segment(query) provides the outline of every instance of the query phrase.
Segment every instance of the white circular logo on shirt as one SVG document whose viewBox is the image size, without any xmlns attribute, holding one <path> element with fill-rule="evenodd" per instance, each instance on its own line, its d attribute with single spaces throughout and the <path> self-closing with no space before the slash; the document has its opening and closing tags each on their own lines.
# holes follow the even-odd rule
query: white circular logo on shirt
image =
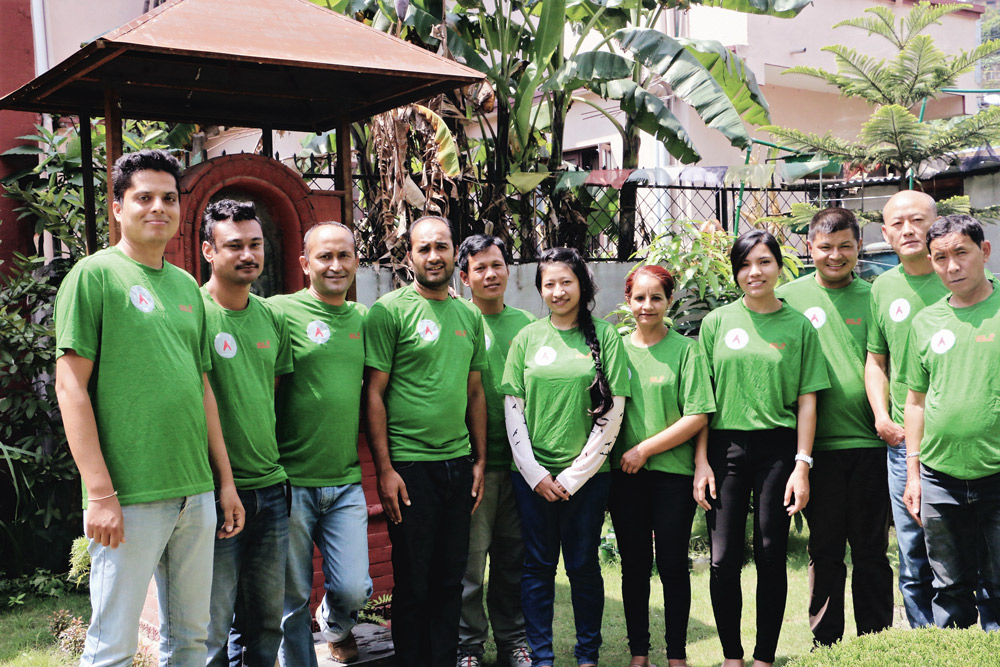
<svg viewBox="0 0 1000 667">
<path fill-rule="evenodd" d="M 234 357 L 237 353 L 237 346 L 235 338 L 229 333 L 221 332 L 215 337 L 214 344 L 215 350 L 221 357 L 229 359 Z"/>
<path fill-rule="evenodd" d="M 541 366 L 546 366 L 551 364 L 555 361 L 557 354 L 555 350 L 549 346 L 542 346 L 536 353 L 534 359 L 535 363 Z"/>
<path fill-rule="evenodd" d="M 307 325 L 306 330 L 308 338 L 317 344 L 321 345 L 327 342 L 331 336 L 330 328 L 325 322 L 318 320 L 313 320 Z"/>
<path fill-rule="evenodd" d="M 816 329 L 821 328 L 825 323 L 827 318 L 825 312 L 822 308 L 814 306 L 804 311 L 804 314 Z"/>
<path fill-rule="evenodd" d="M 935 353 L 940 354 L 946 353 L 948 351 L 954 346 L 956 338 L 954 333 L 946 329 L 942 329 L 933 335 L 931 339 L 931 348 Z"/>
<path fill-rule="evenodd" d="M 133 306 L 142 312 L 148 313 L 153 311 L 155 307 L 155 303 L 151 293 L 144 287 L 139 285 L 135 285 L 130 288 L 129 296 Z"/>
<path fill-rule="evenodd" d="M 426 341 L 433 342 L 439 338 L 440 333 L 440 329 L 437 323 L 429 319 L 422 319 L 417 324 L 416 330 L 419 336 Z"/>
<path fill-rule="evenodd" d="M 737 350 L 744 348 L 749 343 L 749 335 L 743 328 L 735 328 L 726 333 L 724 339 L 725 343 L 730 349 Z"/>
<path fill-rule="evenodd" d="M 889 307 L 889 315 L 892 320 L 897 323 L 906 320 L 910 313 L 911 308 L 909 302 L 904 298 L 899 298 L 892 302 Z"/>
<path fill-rule="evenodd" d="M 488 351 L 490 349 L 492 345 L 492 341 L 489 335 L 485 335 L 485 346 Z"/>
</svg>

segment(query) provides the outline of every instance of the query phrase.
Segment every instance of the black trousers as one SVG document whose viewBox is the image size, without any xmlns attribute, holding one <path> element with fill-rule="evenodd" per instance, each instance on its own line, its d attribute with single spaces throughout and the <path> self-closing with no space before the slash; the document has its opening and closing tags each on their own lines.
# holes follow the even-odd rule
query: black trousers
<svg viewBox="0 0 1000 667">
<path fill-rule="evenodd" d="M 717 499 L 712 501 L 713 509 L 706 515 L 711 554 L 710 591 L 716 623 L 725 659 L 743 659 L 743 651 L 740 628 L 742 610 L 741 571 L 744 559 L 744 534 L 750 499 L 753 498 L 753 545 L 757 579 L 756 602 L 756 643 L 753 658 L 765 662 L 774 662 L 787 596 L 786 558 L 790 520 L 783 502 L 784 490 L 795 463 L 796 433 L 794 429 L 781 428 L 761 431 L 714 430 L 709 435 L 708 458 L 716 479 Z"/>
<path fill-rule="evenodd" d="M 406 484 L 411 505 L 400 504 L 402 523 L 388 525 L 391 542 L 394 585 L 392 597 L 392 637 L 395 649 L 395 664 L 401 667 L 454 667 L 456 661 L 462 600 L 462 582 L 467 562 L 471 506 L 472 467 L 468 456 L 444 461 L 399 462 L 392 465 Z"/>
<path fill-rule="evenodd" d="M 820 452 L 814 453 L 815 467 L 810 473 L 811 499 L 804 512 L 809 524 L 809 582 L 810 586 L 809 619 L 815 642 L 822 645 L 832 644 L 842 639 L 845 627 L 844 607 L 847 569 L 844 561 L 846 545 L 850 544 L 853 568 L 851 589 L 857 635 L 878 632 L 891 626 L 893 618 L 893 573 L 887 556 L 890 507 L 884 447 Z"/>
<path fill-rule="evenodd" d="M 692 495 L 693 476 L 641 469 L 637 474 L 627 474 L 619 470 L 613 471 L 609 506 L 622 563 L 622 592 L 627 632 L 631 655 L 648 655 L 650 647 L 649 618 L 650 580 L 655 548 L 655 559 L 664 595 L 665 639 L 668 659 L 686 659 L 686 639 L 691 601 L 688 549 L 696 504 Z"/>
</svg>

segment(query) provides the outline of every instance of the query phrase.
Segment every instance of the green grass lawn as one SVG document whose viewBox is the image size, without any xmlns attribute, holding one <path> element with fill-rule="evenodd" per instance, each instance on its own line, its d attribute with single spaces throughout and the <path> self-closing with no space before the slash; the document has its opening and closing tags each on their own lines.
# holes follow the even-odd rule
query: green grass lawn
<svg viewBox="0 0 1000 667">
<path fill-rule="evenodd" d="M 90 611 L 89 599 L 86 594 L 69 594 L 56 598 L 28 598 L 23 605 L 0 608 L 0 665 L 22 667 L 53 667 L 74 664 L 78 662 L 59 652 L 56 640 L 49 631 L 49 616 L 58 609 L 66 609 L 75 615 L 88 620 Z"/>
</svg>

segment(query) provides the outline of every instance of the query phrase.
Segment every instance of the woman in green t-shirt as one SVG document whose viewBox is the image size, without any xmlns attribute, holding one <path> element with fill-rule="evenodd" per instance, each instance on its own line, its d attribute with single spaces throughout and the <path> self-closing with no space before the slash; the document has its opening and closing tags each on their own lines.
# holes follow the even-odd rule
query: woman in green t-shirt
<svg viewBox="0 0 1000 667">
<path fill-rule="evenodd" d="M 781 276 L 782 256 L 777 241 L 766 231 L 756 229 L 737 238 L 730 255 L 734 275 L 744 297 L 709 314 L 703 322 L 699 339 L 712 373 L 716 405 L 708 436 L 699 436 L 696 451 L 695 498 L 707 511 L 711 559 L 710 590 L 717 627 L 725 658 L 724 667 L 742 667 L 743 650 L 740 634 L 742 599 L 740 577 L 743 559 L 745 525 L 751 493 L 753 497 L 755 567 L 757 571 L 755 667 L 773 664 L 784 611 L 787 589 L 786 556 L 790 517 L 807 505 L 809 493 L 808 476 L 816 422 L 816 391 L 830 386 L 816 331 L 804 315 L 785 305 L 773 294 Z"/>
<path fill-rule="evenodd" d="M 541 254 L 535 283 L 551 315 L 524 327 L 511 343 L 503 380 L 506 425 L 516 471 L 511 474 L 521 521 L 525 550 L 521 595 L 528 641 L 534 667 L 554 664 L 552 629 L 556 565 L 562 548 L 564 565 L 570 582 L 577 637 L 575 655 L 579 665 L 596 665 L 600 646 L 604 595 L 598 549 L 610 482 L 607 459 L 619 430 L 628 389 L 627 370 L 621 339 L 611 324 L 590 315 L 596 286 L 577 250 L 556 247 Z"/>
<path fill-rule="evenodd" d="M 625 298 L 637 326 L 624 340 L 630 379 L 630 398 L 626 405 L 622 432 L 612 453 L 612 480 L 609 506 L 622 562 L 622 593 L 631 658 L 630 667 L 649 666 L 649 608 L 650 580 L 654 554 L 663 591 L 666 651 L 670 667 L 686 665 L 686 638 L 692 596 L 688 566 L 688 547 L 696 504 L 691 493 L 694 471 L 694 436 L 708 424 L 707 414 L 714 411 L 715 405 L 707 364 L 697 342 L 669 329 L 663 320 L 672 297 L 674 281 L 668 270 L 651 264 L 630 273 L 625 284 Z"/>
</svg>

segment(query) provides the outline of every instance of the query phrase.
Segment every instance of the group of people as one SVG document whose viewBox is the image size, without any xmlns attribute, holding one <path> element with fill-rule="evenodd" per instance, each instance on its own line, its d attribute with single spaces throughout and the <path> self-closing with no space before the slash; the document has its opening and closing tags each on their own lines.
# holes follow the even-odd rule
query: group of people
<svg viewBox="0 0 1000 667">
<path fill-rule="evenodd" d="M 901 191 L 885 204 L 883 232 L 902 262 L 870 284 L 856 276 L 861 231 L 851 211 L 832 207 L 816 214 L 807 237 L 816 272 L 780 286 L 783 260 L 777 240 L 759 229 L 736 238 L 730 258 L 742 298 L 707 315 L 697 342 L 665 324 L 675 280 L 659 266 L 644 266 L 629 274 L 623 290 L 636 327 L 626 336 L 592 313 L 597 286 L 577 251 L 547 249 L 537 264 L 536 286 L 549 313 L 543 320 L 504 303 L 510 257 L 502 239 L 473 235 L 456 248 L 447 218 L 419 218 L 408 230 L 408 257 L 415 281 L 365 306 L 346 300 L 359 263 L 351 230 L 337 222 L 320 223 L 306 232 L 300 262 L 309 286 L 294 294 L 261 299 L 249 292 L 265 261 L 263 229 L 251 203 L 217 200 L 204 212 L 202 254 L 213 271 L 204 287 L 163 257 L 179 223 L 179 164 L 164 152 L 127 153 L 113 166 L 114 210 L 122 241 L 79 262 L 62 284 L 56 301 L 57 393 L 70 446 L 84 484 L 93 612 L 81 665 L 130 665 L 147 582 L 155 576 L 160 609 L 161 665 L 316 666 L 309 608 L 314 543 L 322 555 L 325 593 L 315 617 L 333 659 L 349 663 L 359 654 L 352 630 L 369 595 L 367 518 L 357 447 L 359 427 L 365 427 L 393 549 L 392 637 L 398 665 L 479 667 L 491 626 L 500 662 L 514 667 L 554 665 L 555 574 L 560 554 L 570 583 L 578 666 L 598 664 L 605 594 L 598 553 L 605 510 L 610 510 L 622 561 L 622 593 L 632 667 L 650 665 L 649 595 L 654 558 L 664 594 L 666 652 L 670 667 L 683 666 L 691 596 L 687 549 L 697 505 L 706 510 L 711 556 L 710 593 L 726 667 L 743 665 L 741 575 L 747 514 L 752 511 L 757 585 L 755 666 L 773 663 L 784 614 L 789 518 L 802 510 L 810 524 L 810 625 L 817 645 L 837 643 L 845 631 L 846 545 L 851 547 L 855 620 L 858 634 L 883 631 L 893 620 L 892 572 L 886 552 L 891 507 L 900 547 L 900 584 L 910 625 L 996 628 L 1000 546 L 1000 380 L 987 370 L 999 361 L 1000 298 L 985 267 L 991 248 L 970 216 L 937 217 L 932 197 Z M 472 301 L 456 298 L 450 287 L 455 268 Z"/>
</svg>

